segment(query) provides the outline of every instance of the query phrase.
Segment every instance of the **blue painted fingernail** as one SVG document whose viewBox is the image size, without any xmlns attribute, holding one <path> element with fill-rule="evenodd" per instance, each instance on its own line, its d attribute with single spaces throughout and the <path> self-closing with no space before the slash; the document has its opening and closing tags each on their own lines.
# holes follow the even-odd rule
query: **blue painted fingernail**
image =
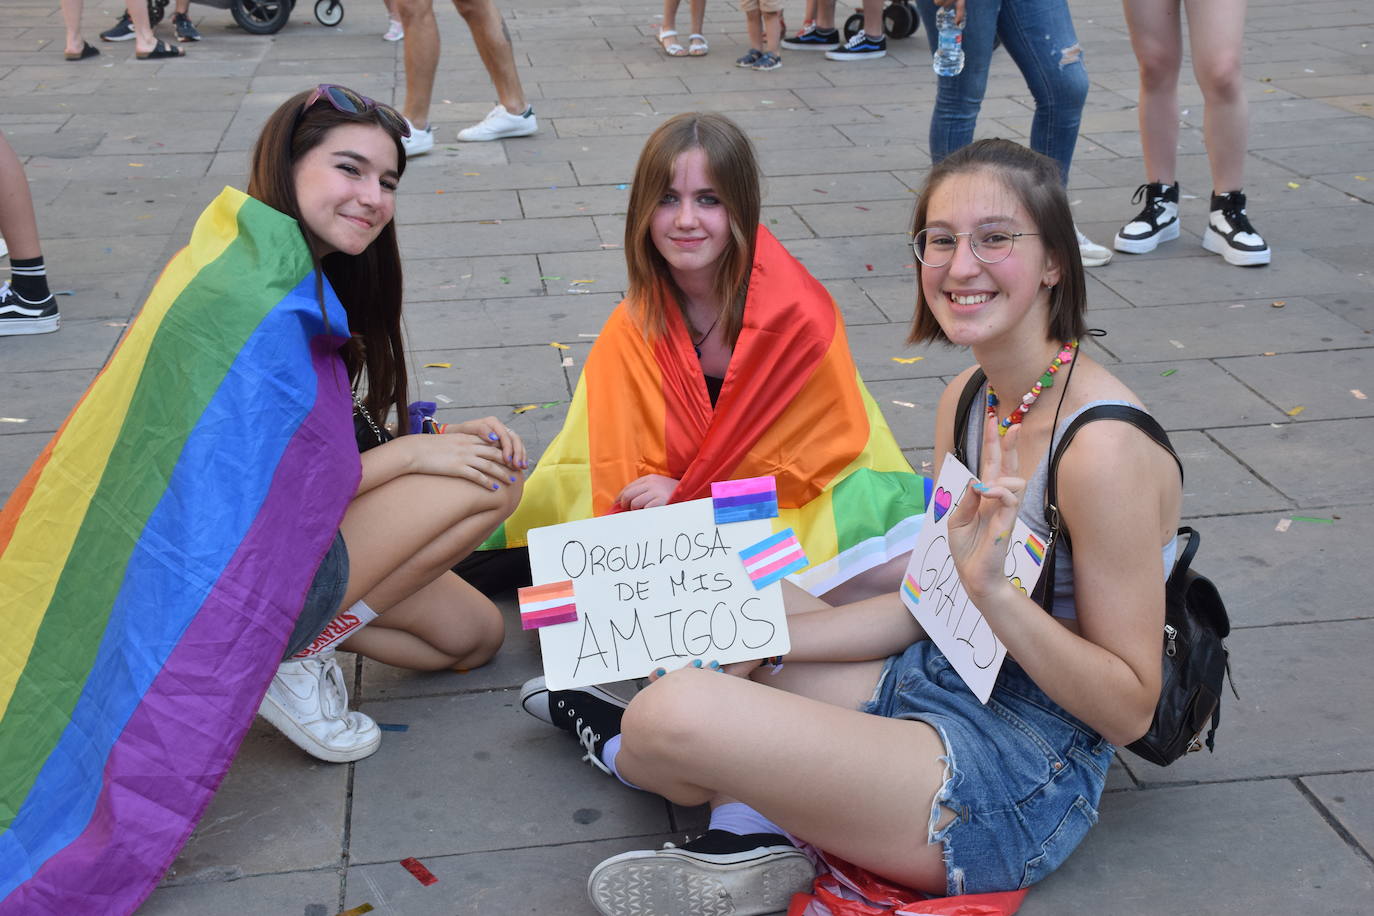
<svg viewBox="0 0 1374 916">
<path fill-rule="evenodd" d="M 515 483 L 517 479 L 513 476 L 509 477 L 509 483 Z"/>
<path fill-rule="evenodd" d="M 700 659 L 693 659 L 692 666 L 696 668 L 700 668 L 704 665 Z"/>
<path fill-rule="evenodd" d="M 492 441 L 499 441 L 499 436 L 494 433 L 488 433 L 488 439 Z"/>
<path fill-rule="evenodd" d="M 666 670 L 663 668 L 659 668 L 654 671 L 655 676 L 662 677 L 666 675 Z"/>
<path fill-rule="evenodd" d="M 990 488 L 986 485 L 975 481 L 972 485 L 973 489 L 979 492 L 985 492 Z"/>
<path fill-rule="evenodd" d="M 708 667 L 712 669 L 718 669 L 721 667 L 719 661 L 713 660 L 709 663 Z"/>
<path fill-rule="evenodd" d="M 499 484 L 493 484 L 492 487 L 493 490 L 499 490 Z"/>
</svg>

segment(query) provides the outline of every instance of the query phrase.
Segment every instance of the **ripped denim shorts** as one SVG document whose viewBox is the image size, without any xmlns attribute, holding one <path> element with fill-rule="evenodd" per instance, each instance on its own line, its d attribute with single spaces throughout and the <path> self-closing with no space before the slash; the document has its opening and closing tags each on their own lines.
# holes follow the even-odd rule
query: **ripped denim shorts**
<svg viewBox="0 0 1374 916">
<path fill-rule="evenodd" d="M 922 721 L 937 729 L 946 750 L 946 780 L 930 815 L 929 841 L 943 843 L 948 895 L 1016 890 L 1037 883 L 1060 865 L 1098 819 L 1097 806 L 1116 748 L 1045 695 L 1013 659 L 1007 657 L 987 706 L 979 702 L 934 643 L 923 639 L 887 660 L 872 698 L 861 710 L 876 715 Z"/>
</svg>

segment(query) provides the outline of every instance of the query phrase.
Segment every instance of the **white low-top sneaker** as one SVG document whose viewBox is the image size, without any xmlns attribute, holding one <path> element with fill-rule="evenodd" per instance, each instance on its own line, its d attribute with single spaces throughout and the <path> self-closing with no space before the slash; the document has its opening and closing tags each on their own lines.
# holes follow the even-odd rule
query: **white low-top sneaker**
<svg viewBox="0 0 1374 916">
<path fill-rule="evenodd" d="M 363 713 L 348 710 L 346 687 L 334 651 L 330 650 L 302 659 L 291 659 L 280 663 L 258 712 L 300 748 L 320 760 L 339 763 L 359 760 L 375 752 L 380 745 L 381 733 L 375 722 Z"/>
<path fill-rule="evenodd" d="M 434 130 L 432 125 L 428 125 L 422 129 L 407 120 L 407 123 L 410 127 L 410 135 L 401 139 L 408 159 L 427 153 L 433 149 L 434 143 Z"/>
<path fill-rule="evenodd" d="M 1096 243 L 1089 239 L 1075 226 L 1075 230 L 1080 251 L 1083 267 L 1098 267 L 1107 264 L 1112 258 L 1113 252 L 1105 246 Z"/>
<path fill-rule="evenodd" d="M 532 107 L 527 107 L 522 114 L 512 114 L 503 105 L 497 104 L 479 123 L 461 130 L 457 133 L 457 140 L 467 142 L 478 142 L 531 135 L 537 131 L 537 122 Z"/>
</svg>

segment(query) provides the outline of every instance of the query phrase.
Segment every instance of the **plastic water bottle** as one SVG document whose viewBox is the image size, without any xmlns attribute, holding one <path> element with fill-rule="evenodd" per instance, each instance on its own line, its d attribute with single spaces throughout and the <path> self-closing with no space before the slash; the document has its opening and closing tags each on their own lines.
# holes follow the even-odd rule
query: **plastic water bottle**
<svg viewBox="0 0 1374 916">
<path fill-rule="evenodd" d="M 952 5 L 937 9 L 936 22 L 938 29 L 938 38 L 937 49 L 933 58 L 933 69 L 938 76 L 956 76 L 963 70 L 965 61 L 962 45 L 963 26 L 956 24 L 956 8 Z"/>
</svg>

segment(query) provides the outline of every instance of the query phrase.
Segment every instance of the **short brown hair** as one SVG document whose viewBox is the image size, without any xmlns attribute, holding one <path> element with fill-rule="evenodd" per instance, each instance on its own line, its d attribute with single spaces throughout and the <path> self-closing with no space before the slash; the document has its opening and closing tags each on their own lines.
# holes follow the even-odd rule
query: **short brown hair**
<svg viewBox="0 0 1374 916">
<path fill-rule="evenodd" d="M 400 432 L 407 432 L 407 378 L 401 329 L 402 272 L 393 218 L 366 250 L 355 256 L 336 251 L 320 258 L 318 241 L 301 219 L 293 175 L 293 164 L 322 142 L 331 130 L 345 125 L 374 125 L 386 131 L 397 147 L 397 174 L 405 173 L 406 151 L 393 123 L 374 109 L 358 113 L 342 112 L 322 99 L 308 109 L 302 110 L 313 89 L 292 96 L 268 117 L 253 149 L 247 194 L 296 220 L 310 248 L 318 276 L 326 276 L 347 313 L 353 340 L 341 352 L 353 384 L 366 373 L 365 407 L 377 425 L 385 424 L 388 413 L 395 409 Z M 323 309 L 322 282 L 317 287 Z"/>
<path fill-rule="evenodd" d="M 932 168 L 918 198 L 911 230 L 913 236 L 925 227 L 930 198 L 943 181 L 954 175 L 983 172 L 994 180 L 1000 180 L 1018 199 L 1033 221 L 1044 247 L 1059 268 L 1059 279 L 1051 292 L 1048 339 L 1067 342 L 1085 334 L 1086 286 L 1076 232 L 1057 162 L 1005 138 L 979 140 L 957 150 Z M 924 299 L 921 281 L 922 264 L 916 259 L 916 307 L 907 343 L 938 341 L 949 342 Z"/>
<path fill-rule="evenodd" d="M 727 213 L 733 244 L 723 252 L 713 291 L 721 304 L 720 323 L 726 340 L 733 345 L 742 327 L 744 303 L 753 261 L 761 204 L 757 161 L 750 140 L 733 121 L 717 113 L 682 113 L 665 121 L 647 140 L 636 167 L 627 212 L 624 244 L 629 282 L 628 297 L 649 337 L 663 335 L 670 296 L 681 309 L 683 298 L 652 238 L 651 223 L 656 208 L 670 184 L 676 160 L 685 152 L 700 148 L 706 155 L 708 173 Z"/>
</svg>

